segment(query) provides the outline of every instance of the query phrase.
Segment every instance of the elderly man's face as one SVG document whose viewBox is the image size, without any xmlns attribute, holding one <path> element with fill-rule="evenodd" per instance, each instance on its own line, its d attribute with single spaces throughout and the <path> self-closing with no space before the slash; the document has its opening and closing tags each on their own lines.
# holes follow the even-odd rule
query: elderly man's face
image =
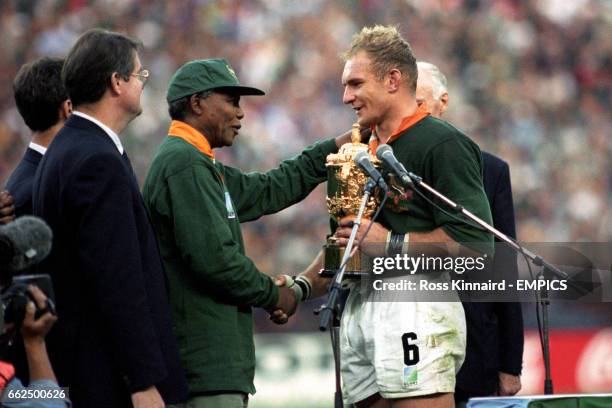
<svg viewBox="0 0 612 408">
<path fill-rule="evenodd" d="M 237 136 L 241 127 L 241 121 L 244 116 L 244 113 L 240 106 L 240 95 L 235 95 L 218 92 L 214 92 L 209 96 L 202 100 L 203 115 L 202 120 L 202 125 L 204 132 L 213 148 L 227 146 L 231 146 L 234 140 Z"/>
<path fill-rule="evenodd" d="M 438 98 L 434 98 L 433 91 L 433 82 L 431 73 L 427 70 L 423 69 L 418 69 L 418 76 L 416 94 L 416 101 L 419 106 L 424 105 L 433 117 L 440 118 L 443 112 L 442 101 Z"/>
</svg>

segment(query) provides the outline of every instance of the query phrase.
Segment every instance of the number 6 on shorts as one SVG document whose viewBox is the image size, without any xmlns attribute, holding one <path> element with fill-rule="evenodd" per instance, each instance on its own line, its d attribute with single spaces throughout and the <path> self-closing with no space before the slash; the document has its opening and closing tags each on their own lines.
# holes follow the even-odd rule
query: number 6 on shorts
<svg viewBox="0 0 612 408">
<path fill-rule="evenodd" d="M 408 366 L 415 365 L 419 362 L 419 347 L 415 344 L 410 344 L 408 340 L 417 340 L 417 335 L 413 331 L 409 333 L 405 333 L 401 336 L 404 353 L 404 364 Z"/>
</svg>

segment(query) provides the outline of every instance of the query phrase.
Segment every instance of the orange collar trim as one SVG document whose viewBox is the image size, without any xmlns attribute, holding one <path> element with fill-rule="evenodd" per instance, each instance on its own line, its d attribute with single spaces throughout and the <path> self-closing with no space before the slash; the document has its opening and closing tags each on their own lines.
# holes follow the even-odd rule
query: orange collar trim
<svg viewBox="0 0 612 408">
<path fill-rule="evenodd" d="M 413 126 L 421 120 L 426 117 L 430 115 L 424 103 L 422 105 L 418 107 L 414 114 L 403 118 L 398 129 L 390 136 L 386 142 L 386 144 L 390 143 L 397 139 L 408 129 Z M 379 138 L 375 134 L 375 126 L 372 126 L 372 136 L 369 141 L 370 150 L 375 153 L 376 150 L 381 143 Z"/>
<path fill-rule="evenodd" d="M 215 161 L 215 156 L 209 143 L 204 134 L 186 123 L 178 120 L 173 120 L 168 131 L 168 136 L 178 137 L 195 147 L 201 152 Z"/>
</svg>

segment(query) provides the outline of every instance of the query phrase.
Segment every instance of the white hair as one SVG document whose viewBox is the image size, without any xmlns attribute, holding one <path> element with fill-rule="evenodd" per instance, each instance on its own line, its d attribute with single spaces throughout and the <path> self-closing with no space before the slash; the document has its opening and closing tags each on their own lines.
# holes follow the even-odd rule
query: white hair
<svg viewBox="0 0 612 408">
<path fill-rule="evenodd" d="M 446 92 L 448 92 L 447 85 L 447 80 L 445 76 L 439 69 L 437 66 L 428 62 L 418 61 L 416 66 L 420 69 L 427 71 L 431 74 L 432 78 L 432 91 L 434 99 L 438 99 Z"/>
</svg>

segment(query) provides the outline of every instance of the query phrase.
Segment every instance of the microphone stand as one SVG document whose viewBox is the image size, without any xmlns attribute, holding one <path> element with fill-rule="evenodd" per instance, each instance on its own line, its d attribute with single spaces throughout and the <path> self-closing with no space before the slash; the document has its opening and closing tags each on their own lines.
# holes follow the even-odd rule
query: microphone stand
<svg viewBox="0 0 612 408">
<path fill-rule="evenodd" d="M 353 254 L 352 253 L 355 237 L 360 226 L 364 211 L 371 194 L 374 188 L 378 184 L 370 177 L 364 188 L 364 192 L 358 213 L 354 221 L 351 233 L 339 268 L 336 272 L 333 279 L 326 302 L 318 309 L 317 314 L 320 314 L 320 318 L 319 329 L 324 332 L 329 326 L 333 351 L 335 366 L 335 376 L 336 388 L 334 396 L 334 408 L 343 408 L 343 404 L 341 387 L 340 368 L 339 331 L 339 325 L 333 326 L 334 322 L 339 322 L 340 318 L 340 306 L 338 303 L 338 297 L 348 261 Z"/>
<path fill-rule="evenodd" d="M 549 340 L 549 331 L 548 308 L 550 301 L 548 295 L 548 290 L 544 284 L 538 293 L 538 301 L 542 307 L 542 339 L 543 357 L 545 368 L 544 393 L 547 395 L 553 394 L 553 385 L 551 375 Z M 537 276 L 539 282 L 546 279 L 544 267 Z"/>
<path fill-rule="evenodd" d="M 412 183 L 404 183 L 408 187 L 415 188 L 417 185 L 422 187 L 454 210 L 460 212 L 465 216 L 489 232 L 502 241 L 506 243 L 516 251 L 529 259 L 535 265 L 541 267 L 541 271 L 537 276 L 539 280 L 546 278 L 546 272 L 549 272 L 560 279 L 569 280 L 569 276 L 539 256 L 519 245 L 513 240 L 466 209 L 462 206 L 454 202 L 424 182 L 423 183 L 422 178 L 409 171 L 406 172 Z M 538 300 L 543 309 L 543 332 L 542 341 L 543 357 L 545 365 L 545 375 L 544 390 L 546 395 L 553 394 L 553 385 L 551 376 L 550 361 L 548 307 L 550 303 L 547 290 L 545 286 L 539 292 Z"/>
</svg>

